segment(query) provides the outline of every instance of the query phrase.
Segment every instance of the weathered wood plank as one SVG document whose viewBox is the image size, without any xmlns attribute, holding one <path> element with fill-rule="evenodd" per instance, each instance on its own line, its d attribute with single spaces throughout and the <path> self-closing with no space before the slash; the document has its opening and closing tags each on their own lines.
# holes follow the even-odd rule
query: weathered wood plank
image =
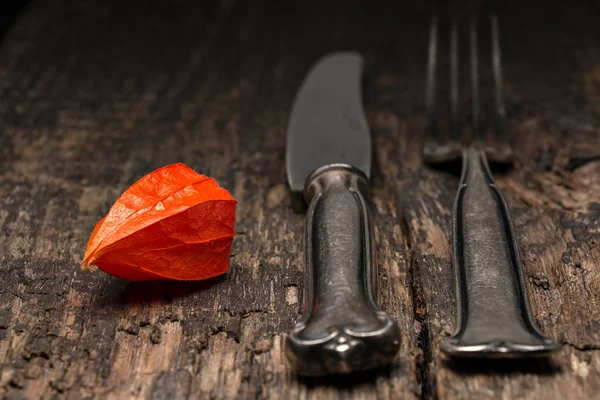
<svg viewBox="0 0 600 400">
<path fill-rule="evenodd" d="M 379 8 L 348 4 L 346 8 L 277 6 L 254 2 L 173 3 L 141 7 L 130 2 L 65 2 L 50 0 L 33 3 L 8 33 L 0 49 L 0 248 L 0 393 L 7 398 L 443 398 L 592 398 L 600 387 L 599 329 L 600 153 L 599 113 L 600 109 L 600 42 L 594 12 L 573 7 L 567 12 L 551 8 L 545 20 L 534 19 L 527 11 L 516 16 L 500 11 L 511 130 L 517 140 L 517 166 L 498 178 L 516 223 L 535 315 L 544 332 L 567 346 L 550 364 L 447 365 L 437 348 L 454 327 L 454 294 L 450 254 L 451 209 L 458 178 L 423 166 L 419 155 L 424 125 L 423 90 L 429 6 L 394 4 Z M 367 110 L 375 145 L 372 206 L 378 243 L 382 302 L 403 330 L 403 347 L 393 367 L 365 375 L 317 380 L 296 379 L 285 362 L 284 336 L 299 317 L 302 301 L 303 211 L 286 187 L 284 167 L 285 125 L 295 91 L 310 64 L 324 52 L 352 47 L 364 53 L 367 61 Z M 178 161 L 214 177 L 239 200 L 231 270 L 223 277 L 202 283 L 127 283 L 101 273 L 80 272 L 78 268 L 90 232 L 120 193 L 140 176 L 160 166 Z"/>
</svg>

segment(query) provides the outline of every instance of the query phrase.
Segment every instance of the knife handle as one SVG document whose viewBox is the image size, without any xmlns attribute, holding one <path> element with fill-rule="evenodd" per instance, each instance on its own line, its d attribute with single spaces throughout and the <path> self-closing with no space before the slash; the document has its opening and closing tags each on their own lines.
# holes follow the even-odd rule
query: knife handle
<svg viewBox="0 0 600 400">
<path fill-rule="evenodd" d="M 288 338 L 287 354 L 298 374 L 317 376 L 338 373 L 346 373 L 376 367 L 390 362 L 398 351 L 400 343 L 400 332 L 398 326 L 377 304 L 377 275 L 370 217 L 365 197 L 368 193 L 368 179 L 362 172 L 346 164 L 334 164 L 315 170 L 307 180 L 304 193 L 306 201 L 310 204 L 307 214 L 305 234 L 306 246 L 306 267 L 303 317 L 295 326 Z"/>
<path fill-rule="evenodd" d="M 559 345 L 544 337 L 537 327 L 531 312 L 523 275 L 523 268 L 519 255 L 513 227 L 507 206 L 493 179 L 484 151 L 473 146 L 463 152 L 463 172 L 454 208 L 453 227 L 453 261 L 456 277 L 458 311 L 456 332 L 441 345 L 441 351 L 451 356 L 478 357 L 518 357 L 544 355 L 559 349 Z"/>
</svg>

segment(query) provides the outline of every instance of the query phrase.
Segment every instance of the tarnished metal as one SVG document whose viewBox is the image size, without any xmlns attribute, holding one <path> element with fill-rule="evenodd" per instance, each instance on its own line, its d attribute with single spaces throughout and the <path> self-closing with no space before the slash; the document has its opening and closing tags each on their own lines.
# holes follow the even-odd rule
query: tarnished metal
<svg viewBox="0 0 600 400">
<path fill-rule="evenodd" d="M 559 349 L 560 345 L 546 338 L 537 327 L 531 313 L 523 275 L 523 269 L 508 208 L 493 179 L 488 160 L 498 163 L 510 162 L 512 155 L 506 135 L 506 115 L 503 102 L 501 64 L 498 28 L 496 17 L 491 17 L 492 54 L 495 100 L 493 123 L 494 143 L 484 143 L 481 109 L 479 103 L 479 64 L 476 19 L 471 19 L 469 27 L 471 86 L 471 109 L 472 133 L 470 143 L 464 147 L 460 141 L 457 121 L 459 95 L 458 82 L 458 38 L 456 21 L 451 21 L 450 48 L 450 101 L 451 117 L 450 140 L 440 143 L 437 130 L 438 116 L 432 111 L 435 106 L 435 86 L 437 54 L 430 49 L 437 49 L 437 18 L 432 19 L 430 43 L 427 98 L 431 139 L 424 147 L 423 151 L 426 162 L 433 164 L 462 158 L 462 174 L 454 208 L 453 221 L 453 264 L 456 278 L 457 308 L 457 327 L 453 335 L 442 344 L 441 350 L 450 356 L 503 357 L 515 357 L 544 355 Z"/>
<path fill-rule="evenodd" d="M 314 376 L 363 370 L 389 363 L 398 351 L 400 343 L 400 332 L 396 324 L 377 304 L 376 258 L 369 212 L 366 200 L 369 192 L 368 176 L 363 168 L 370 169 L 364 162 L 370 161 L 370 138 L 361 104 L 360 91 L 347 89 L 359 87 L 361 58 L 354 52 L 328 55 L 309 73 L 296 99 L 288 134 L 287 162 L 289 183 L 294 191 L 299 187 L 296 180 L 309 168 L 317 167 L 303 182 L 300 187 L 309 206 L 306 218 L 305 238 L 306 242 L 305 299 L 304 315 L 289 335 L 287 343 L 287 356 L 299 374 Z M 339 77 L 344 77 L 350 81 L 342 82 Z M 298 118 L 314 119 L 304 122 Z M 347 162 L 354 160 L 358 165 Z"/>
</svg>

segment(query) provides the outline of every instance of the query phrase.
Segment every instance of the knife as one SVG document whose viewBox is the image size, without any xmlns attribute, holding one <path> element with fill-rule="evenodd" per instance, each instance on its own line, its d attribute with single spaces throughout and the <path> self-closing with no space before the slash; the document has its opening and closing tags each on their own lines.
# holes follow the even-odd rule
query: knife
<svg viewBox="0 0 600 400">
<path fill-rule="evenodd" d="M 340 52 L 327 55 L 318 61 L 308 73 L 295 99 L 288 125 L 286 151 L 287 176 L 291 191 L 302 192 L 308 205 L 305 227 L 305 279 L 303 316 L 288 336 L 286 354 L 299 375 L 318 376 L 369 369 L 389 363 L 394 357 L 400 347 L 400 330 L 392 318 L 378 306 L 377 271 L 371 219 L 367 204 L 371 158 L 371 138 L 361 100 L 361 74 L 363 63 L 362 56 L 353 52 Z"/>
</svg>

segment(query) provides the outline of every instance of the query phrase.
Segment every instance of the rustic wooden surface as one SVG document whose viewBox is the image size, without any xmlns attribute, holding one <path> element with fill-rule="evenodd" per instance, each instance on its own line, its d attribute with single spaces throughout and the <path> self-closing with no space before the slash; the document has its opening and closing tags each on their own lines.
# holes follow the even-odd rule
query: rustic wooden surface
<svg viewBox="0 0 600 400">
<path fill-rule="evenodd" d="M 535 318 L 546 335 L 564 344 L 564 350 L 546 362 L 446 363 L 439 353 L 439 343 L 453 331 L 455 319 L 450 244 L 451 209 L 458 177 L 422 166 L 419 152 L 424 125 L 423 93 L 428 17 L 433 7 L 402 4 L 286 7 L 260 2 L 162 2 L 163 6 L 136 5 L 131 2 L 65 2 L 51 0 L 33 2 L 5 35 L 0 52 L 0 394 L 5 398 L 215 398 L 316 398 L 569 399 L 600 398 L 600 33 L 598 6 L 498 10 L 503 42 L 507 107 L 518 156 L 514 168 L 496 178 L 514 217 Z M 356 48 L 366 56 L 366 105 L 375 146 L 372 206 L 378 242 L 382 304 L 401 326 L 403 345 L 394 365 L 387 369 L 352 377 L 312 380 L 296 378 L 285 363 L 284 337 L 299 317 L 302 303 L 303 210 L 287 189 L 284 168 L 285 126 L 293 96 L 308 67 L 326 51 Z M 128 283 L 102 273 L 78 270 L 90 232 L 120 193 L 143 174 L 177 160 L 215 178 L 239 200 L 231 269 L 225 276 L 203 283 Z"/>
</svg>

